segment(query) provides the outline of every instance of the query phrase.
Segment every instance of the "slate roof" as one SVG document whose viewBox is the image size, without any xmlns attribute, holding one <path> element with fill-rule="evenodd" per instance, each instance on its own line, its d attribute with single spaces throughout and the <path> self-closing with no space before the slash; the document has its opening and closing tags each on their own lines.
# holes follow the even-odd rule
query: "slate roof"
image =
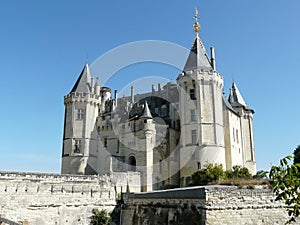
<svg viewBox="0 0 300 225">
<path fill-rule="evenodd" d="M 254 112 L 254 110 L 248 107 L 239 90 L 234 82 L 233 82 L 230 90 L 230 94 L 228 100 L 232 107 L 242 107 L 246 110 L 248 110 L 252 111 L 253 114 Z"/>
<path fill-rule="evenodd" d="M 200 38 L 197 33 L 195 38 L 188 57 L 185 65 L 183 71 L 187 71 L 195 69 L 212 69 L 212 67 L 206 53 L 206 50 Z"/>
<path fill-rule="evenodd" d="M 88 64 L 86 63 L 82 71 L 77 80 L 70 93 L 75 92 L 90 93 L 90 87 L 89 87 L 91 80 L 91 76 Z"/>
<path fill-rule="evenodd" d="M 153 118 L 149 109 L 147 101 L 145 101 L 143 112 L 141 116 L 139 117 L 141 118 L 152 119 Z"/>
</svg>

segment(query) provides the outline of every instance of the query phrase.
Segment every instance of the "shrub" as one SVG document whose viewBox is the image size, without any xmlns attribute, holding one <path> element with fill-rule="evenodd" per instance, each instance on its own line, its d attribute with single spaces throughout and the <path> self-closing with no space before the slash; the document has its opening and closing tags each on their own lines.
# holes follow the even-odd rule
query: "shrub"
<svg viewBox="0 0 300 225">
<path fill-rule="evenodd" d="M 252 176 L 247 168 L 239 166 L 233 166 L 232 170 L 230 171 L 226 171 L 226 174 L 227 178 L 233 179 L 234 178 L 239 178 L 248 179 L 252 178 Z"/>
<path fill-rule="evenodd" d="M 106 210 L 102 210 L 100 211 L 97 209 L 93 209 L 92 211 L 93 215 L 92 215 L 90 223 L 92 224 L 90 225 L 107 225 L 109 222 L 110 218 Z"/>
<path fill-rule="evenodd" d="M 189 184 L 189 186 L 207 185 L 208 184 L 211 182 L 216 181 L 220 179 L 224 178 L 224 171 L 221 164 L 217 165 L 219 164 L 214 165 L 212 164 L 207 164 L 204 169 L 199 170 L 192 174 L 191 180 Z"/>
</svg>

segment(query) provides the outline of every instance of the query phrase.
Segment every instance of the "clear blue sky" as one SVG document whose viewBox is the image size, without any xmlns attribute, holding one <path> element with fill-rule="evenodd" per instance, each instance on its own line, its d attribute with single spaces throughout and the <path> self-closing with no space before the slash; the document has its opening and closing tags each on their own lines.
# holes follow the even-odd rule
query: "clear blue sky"
<svg viewBox="0 0 300 225">
<path fill-rule="evenodd" d="M 161 40 L 176 43 L 187 48 L 191 46 L 194 36 L 192 29 L 194 9 L 196 5 L 199 9 L 201 31 L 200 35 L 207 49 L 212 45 L 216 48 L 217 69 L 225 78 L 225 90 L 226 94 L 234 78 L 247 104 L 256 110 L 254 122 L 257 169 L 268 169 L 271 164 L 276 164 L 281 157 L 291 153 L 300 142 L 299 128 L 300 124 L 300 93 L 299 89 L 300 79 L 299 63 L 300 59 L 300 31 L 299 27 L 300 15 L 300 0 L 262 0 L 243 1 L 239 0 L 159 0 L 143 1 L 139 0 L 117 1 L 100 1 L 96 0 L 84 1 L 73 0 L 29 1 L 0 1 L 0 43 L 1 85 L 0 136 L 1 144 L 0 171 L 31 171 L 60 173 L 64 109 L 62 97 L 70 91 L 85 62 L 87 53 L 90 63 L 107 51 L 122 44 L 143 40 Z M 177 76 L 172 69 L 163 68 L 165 73 L 169 73 L 170 79 L 175 80 Z M 132 73 L 127 73 L 120 81 L 130 81 Z M 158 72 L 153 69 L 149 73 Z M 121 87 L 117 85 L 112 89 Z"/>
</svg>

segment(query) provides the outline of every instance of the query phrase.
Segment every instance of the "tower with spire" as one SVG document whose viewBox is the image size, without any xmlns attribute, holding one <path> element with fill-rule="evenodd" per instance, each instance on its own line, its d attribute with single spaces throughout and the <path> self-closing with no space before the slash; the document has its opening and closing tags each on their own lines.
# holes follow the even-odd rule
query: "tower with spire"
<svg viewBox="0 0 300 225">
<path fill-rule="evenodd" d="M 211 59 L 208 58 L 203 42 L 199 36 L 200 28 L 197 11 L 196 11 L 194 27 L 195 34 L 195 38 L 182 73 L 178 76 L 177 81 L 180 88 L 180 98 L 179 102 L 180 106 L 181 124 L 181 134 L 183 134 L 181 138 L 180 161 L 181 172 L 180 173 L 182 185 L 187 185 L 190 175 L 199 169 L 203 168 L 207 163 L 220 164 L 226 169 L 224 134 L 223 103 L 223 76 L 216 71 L 214 55 L 214 49 L 211 47 Z"/>
<path fill-rule="evenodd" d="M 96 174 L 97 172 L 92 168 L 96 168 L 97 158 L 96 160 L 97 141 L 98 135 L 95 129 L 95 124 L 99 108 L 101 104 L 100 87 L 98 78 L 94 84 L 94 79 L 91 75 L 87 61 L 75 84 L 69 93 L 64 98 L 65 111 L 62 158 L 62 168 L 61 170 L 63 174 Z"/>
<path fill-rule="evenodd" d="M 113 99 L 111 95 L 111 87 L 100 87 L 99 81 L 92 78 L 87 62 L 70 92 L 64 97 L 65 111 L 62 162 L 62 173 L 91 175 L 92 174 L 111 174 L 122 173 L 128 179 L 126 184 L 132 181 L 139 174 L 138 182 L 140 191 L 148 191 L 173 187 L 182 187 L 188 185 L 193 173 L 209 164 L 221 164 L 224 170 L 231 170 L 233 166 L 247 167 L 252 174 L 256 174 L 256 168 L 253 132 L 253 117 L 254 111 L 247 105 L 235 83 L 233 82 L 228 99 L 223 93 L 224 77 L 217 71 L 214 48 L 210 47 L 210 58 L 199 35 L 200 29 L 198 10 L 196 10 L 193 27 L 195 35 L 189 54 L 183 69 L 177 78 L 177 83 L 169 82 L 165 85 L 158 84 L 157 91 L 153 84 L 151 93 L 134 94 L 134 86 L 131 87 L 131 95 L 119 98 L 116 90 Z"/>
</svg>

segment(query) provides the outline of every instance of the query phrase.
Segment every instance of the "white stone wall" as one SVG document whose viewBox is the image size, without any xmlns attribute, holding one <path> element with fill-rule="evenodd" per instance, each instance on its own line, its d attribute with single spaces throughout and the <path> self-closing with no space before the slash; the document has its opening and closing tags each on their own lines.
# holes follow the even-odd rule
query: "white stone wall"
<svg viewBox="0 0 300 225">
<path fill-rule="evenodd" d="M 244 167 L 244 161 L 243 156 L 244 158 L 243 140 L 241 122 L 241 117 L 229 110 L 225 111 L 226 123 L 225 130 L 226 128 L 225 136 L 226 142 L 225 140 L 226 148 L 226 170 L 229 170 L 234 166 L 238 165 Z"/>
<path fill-rule="evenodd" d="M 30 225 L 43 225 L 53 224 L 66 225 L 89 224 L 89 220 L 93 208 L 104 209 L 111 211 L 114 209 L 116 203 L 115 198 L 115 192 L 110 182 L 110 177 L 106 176 L 68 176 L 52 174 L 9 173 L 0 173 L 0 212 L 1 216 L 13 221 L 18 222 L 28 221 Z"/>
<path fill-rule="evenodd" d="M 257 225 L 284 224 L 288 219 L 286 208 L 283 202 L 277 202 L 271 190 L 267 189 L 237 189 L 234 187 L 209 186 L 199 187 L 177 189 L 137 194 L 130 194 L 125 197 L 125 206 L 123 210 L 122 217 L 125 225 L 138 224 L 176 224 L 220 225 L 234 225 L 238 224 L 243 225 Z"/>
</svg>

